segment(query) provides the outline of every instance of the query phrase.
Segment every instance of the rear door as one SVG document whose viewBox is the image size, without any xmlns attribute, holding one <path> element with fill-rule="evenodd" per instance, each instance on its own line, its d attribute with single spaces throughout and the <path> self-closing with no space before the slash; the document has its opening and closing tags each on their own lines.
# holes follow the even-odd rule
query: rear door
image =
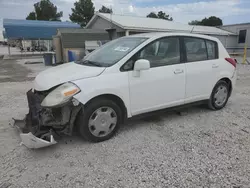
<svg viewBox="0 0 250 188">
<path fill-rule="evenodd" d="M 208 99 L 216 82 L 219 73 L 218 54 L 218 50 L 217 43 L 213 41 L 207 40 L 201 38 L 189 37 L 183 37 L 182 40 L 184 48 L 186 61 L 186 96 L 185 102 L 187 103 L 201 100 Z"/>
</svg>

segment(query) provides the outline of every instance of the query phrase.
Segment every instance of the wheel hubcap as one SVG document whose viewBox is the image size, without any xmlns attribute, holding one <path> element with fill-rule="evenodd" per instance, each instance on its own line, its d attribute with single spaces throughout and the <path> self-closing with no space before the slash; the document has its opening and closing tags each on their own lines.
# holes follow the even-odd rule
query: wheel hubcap
<svg viewBox="0 0 250 188">
<path fill-rule="evenodd" d="M 117 115 L 115 111 L 112 108 L 108 107 L 103 107 L 99 108 L 95 111 L 94 111 L 90 117 L 88 126 L 90 131 L 94 136 L 98 137 L 102 137 L 106 136 L 112 132 L 116 126 L 117 122 Z"/>
<path fill-rule="evenodd" d="M 219 106 L 225 105 L 223 104 L 226 102 L 228 94 L 228 91 L 226 86 L 222 86 L 218 87 L 218 88 L 214 96 L 214 100 L 216 105 Z"/>
</svg>

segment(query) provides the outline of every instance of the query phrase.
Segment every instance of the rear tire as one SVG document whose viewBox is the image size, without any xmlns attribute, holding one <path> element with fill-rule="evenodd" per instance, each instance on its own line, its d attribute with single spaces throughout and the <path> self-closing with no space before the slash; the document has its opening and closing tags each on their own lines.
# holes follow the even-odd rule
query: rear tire
<svg viewBox="0 0 250 188">
<path fill-rule="evenodd" d="M 229 89 L 229 85 L 225 81 L 221 80 L 219 81 L 218 81 L 213 90 L 209 100 L 208 103 L 208 105 L 209 109 L 214 110 L 219 110 L 223 108 L 224 108 L 228 101 L 230 93 Z"/>
<path fill-rule="evenodd" d="M 103 98 L 99 98 L 94 100 L 89 103 L 80 111 L 76 122 L 79 130 L 80 135 L 87 140 L 93 142 L 101 142 L 109 139 L 113 137 L 118 130 L 122 121 L 122 113 L 121 109 L 116 103 L 111 100 Z"/>
</svg>

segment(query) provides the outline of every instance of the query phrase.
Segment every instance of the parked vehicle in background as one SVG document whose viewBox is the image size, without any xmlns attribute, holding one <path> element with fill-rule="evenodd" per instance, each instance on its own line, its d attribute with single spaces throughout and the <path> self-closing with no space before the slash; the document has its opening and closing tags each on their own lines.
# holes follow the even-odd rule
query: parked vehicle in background
<svg viewBox="0 0 250 188">
<path fill-rule="evenodd" d="M 35 79 L 34 88 L 27 93 L 30 111 L 26 118 L 26 125 L 21 136 L 24 144 L 30 147 L 42 147 L 56 143 L 53 138 L 53 131 L 71 135 L 74 125 L 78 128 L 80 134 L 86 139 L 93 142 L 104 141 L 114 136 L 125 119 L 130 118 L 136 115 L 200 101 L 206 103 L 211 110 L 220 110 L 225 106 L 231 94 L 236 82 L 236 61 L 230 57 L 226 50 L 218 39 L 209 36 L 179 33 L 149 33 L 120 38 L 110 42 L 86 56 L 83 60 L 58 66 L 40 73 Z"/>
</svg>

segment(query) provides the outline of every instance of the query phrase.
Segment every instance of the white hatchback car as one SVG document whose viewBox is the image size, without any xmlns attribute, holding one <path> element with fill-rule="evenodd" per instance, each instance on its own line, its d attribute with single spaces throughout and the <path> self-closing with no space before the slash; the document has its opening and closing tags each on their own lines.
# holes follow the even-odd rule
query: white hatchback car
<svg viewBox="0 0 250 188">
<path fill-rule="evenodd" d="M 117 131 L 125 119 L 136 115 L 171 107 L 183 105 L 199 101 L 205 102 L 213 110 L 222 109 L 226 104 L 236 83 L 236 61 L 230 57 L 226 50 L 218 39 L 209 36 L 193 34 L 175 33 L 147 33 L 119 38 L 106 44 L 93 52 L 78 62 L 73 62 L 51 68 L 39 74 L 35 79 L 34 88 L 27 93 L 30 112 L 25 117 L 25 126 L 21 126 L 23 132 L 21 137 L 25 145 L 32 148 L 43 147 L 54 143 L 53 132 L 71 135 L 75 124 L 80 134 L 89 141 L 98 142 L 111 138 Z"/>
</svg>

